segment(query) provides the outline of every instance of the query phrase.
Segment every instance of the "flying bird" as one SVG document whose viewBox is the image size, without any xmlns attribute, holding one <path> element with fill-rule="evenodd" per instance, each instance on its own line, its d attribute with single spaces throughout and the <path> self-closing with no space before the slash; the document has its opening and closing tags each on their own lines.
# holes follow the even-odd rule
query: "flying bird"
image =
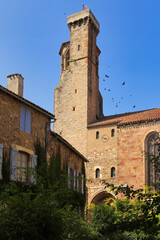
<svg viewBox="0 0 160 240">
<path fill-rule="evenodd" d="M 114 98 L 112 98 L 113 103 L 114 102 Z"/>
<path fill-rule="evenodd" d="M 110 92 L 110 89 L 107 90 Z"/>
<path fill-rule="evenodd" d="M 118 103 L 116 103 L 116 107 L 118 107 Z"/>
<path fill-rule="evenodd" d="M 105 79 L 102 80 L 105 81 Z"/>
<path fill-rule="evenodd" d="M 135 106 L 134 104 L 133 108 L 137 107 Z"/>
<path fill-rule="evenodd" d="M 109 77 L 106 73 L 105 77 L 109 78 Z"/>
<path fill-rule="evenodd" d="M 123 82 L 122 85 L 125 85 L 125 82 Z"/>
<path fill-rule="evenodd" d="M 103 89 L 106 90 L 106 88 Z"/>
</svg>

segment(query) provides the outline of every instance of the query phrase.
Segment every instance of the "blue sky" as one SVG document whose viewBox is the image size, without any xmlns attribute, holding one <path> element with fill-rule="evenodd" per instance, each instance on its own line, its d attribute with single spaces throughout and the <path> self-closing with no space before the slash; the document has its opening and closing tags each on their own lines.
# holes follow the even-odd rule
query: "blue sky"
<svg viewBox="0 0 160 240">
<path fill-rule="evenodd" d="M 104 110 L 104 115 L 109 115 L 158 107 L 160 107 L 160 4 L 160 0 L 67 0 L 0 0 L 0 84 L 5 87 L 7 86 L 7 75 L 15 73 L 21 73 L 24 78 L 24 97 L 53 113 L 53 108 L 54 88 L 59 84 L 60 72 L 60 61 L 59 50 L 62 43 L 69 40 L 70 34 L 67 25 L 67 15 L 81 11 L 83 4 L 90 8 L 100 24 L 100 32 L 97 39 L 97 44 L 101 51 L 99 62 L 99 68 L 100 90 L 103 96 Z M 110 75 L 109 80 L 104 77 L 105 74 Z M 133 108 L 134 104 L 137 107 Z M 125 82 L 124 86 L 121 84 Z"/>
</svg>

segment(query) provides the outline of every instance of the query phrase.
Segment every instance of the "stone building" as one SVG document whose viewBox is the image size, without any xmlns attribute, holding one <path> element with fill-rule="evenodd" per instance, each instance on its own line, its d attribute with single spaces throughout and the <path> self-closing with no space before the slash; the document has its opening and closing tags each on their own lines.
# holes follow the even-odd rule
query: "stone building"
<svg viewBox="0 0 160 240">
<path fill-rule="evenodd" d="M 70 41 L 63 43 L 59 53 L 61 57 L 61 68 L 60 85 L 55 88 L 54 99 L 54 113 L 57 120 L 54 125 L 54 130 L 73 145 L 77 149 L 86 156 L 89 161 L 86 165 L 86 171 L 87 179 L 92 180 L 88 182 L 88 204 L 101 202 L 107 197 L 112 196 L 110 192 L 105 190 L 100 181 L 104 179 L 111 183 L 128 185 L 133 185 L 137 188 L 142 188 L 146 185 L 153 185 L 158 177 L 155 172 L 154 166 L 145 159 L 143 152 L 148 152 L 156 154 L 158 145 L 153 143 L 153 139 L 159 138 L 158 132 L 160 131 L 160 108 L 154 109 L 115 115 L 111 116 L 104 116 L 102 108 L 103 102 L 99 89 L 99 78 L 98 73 L 99 57 L 100 51 L 96 43 L 96 39 L 99 32 L 99 24 L 90 9 L 86 9 L 82 11 L 68 16 L 67 22 L 70 32 Z"/>
<path fill-rule="evenodd" d="M 50 161 L 51 157 L 60 151 L 61 155 L 61 168 L 68 166 L 68 172 L 69 176 L 74 175 L 78 179 L 76 185 L 78 191 L 84 192 L 84 177 L 82 173 L 82 163 L 88 160 L 81 154 L 70 144 L 60 136 L 52 131 L 51 132 L 50 125 L 51 121 L 55 121 L 54 115 L 45 110 L 24 98 L 23 97 L 23 77 L 19 74 L 8 75 L 8 84 L 7 89 L 0 85 L 0 155 L 0 179 L 2 179 L 2 162 L 4 158 L 10 162 L 10 179 L 16 181 L 20 181 L 28 183 L 34 181 L 34 177 L 21 170 L 21 169 L 34 168 L 37 164 L 37 157 L 35 154 L 35 144 L 38 139 L 45 148 L 47 161 Z M 78 185 L 78 180 L 81 184 L 81 186 Z"/>
</svg>

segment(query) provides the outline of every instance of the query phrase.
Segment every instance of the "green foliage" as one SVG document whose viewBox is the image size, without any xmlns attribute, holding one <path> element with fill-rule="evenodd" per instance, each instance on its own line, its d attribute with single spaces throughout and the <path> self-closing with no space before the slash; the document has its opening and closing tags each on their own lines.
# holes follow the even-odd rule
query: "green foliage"
<svg viewBox="0 0 160 240">
<path fill-rule="evenodd" d="M 60 192 L 55 191 L 57 186 L 50 188 L 45 188 L 43 184 L 39 187 L 36 185 L 23 185 L 16 182 L 11 182 L 5 185 L 3 191 L 0 195 L 0 232 L 1 240 L 26 240 L 30 239 L 39 240 L 87 240 L 94 240 L 98 239 L 98 234 L 91 225 L 87 223 L 80 217 L 75 209 L 70 205 L 65 204 L 65 206 L 63 206 L 59 203 L 57 195 L 61 195 L 61 188 Z M 66 196 L 66 192 L 65 191 L 61 197 Z"/>
<path fill-rule="evenodd" d="M 36 180 L 36 184 L 26 184 L 18 182 L 9 182 L 7 179 L 1 183 L 0 193 L 0 240 L 26 240 L 30 239 L 39 240 L 96 240 L 100 239 L 100 235 L 94 228 L 91 223 L 87 223 L 78 212 L 79 206 L 83 207 L 85 198 L 83 194 L 79 193 L 68 188 L 68 180 L 66 170 L 61 171 L 61 158 L 60 151 L 55 157 L 54 153 L 50 163 L 47 164 L 45 160 L 45 150 L 38 140 L 35 145 L 35 150 L 37 157 Z M 4 166 L 3 169 L 4 174 L 9 177 L 8 172 Z M 85 176 L 85 170 L 83 165 L 83 173 Z"/>
<path fill-rule="evenodd" d="M 104 237 L 108 237 L 108 239 L 113 239 L 111 238 L 115 235 L 113 234 L 110 235 L 110 231 L 114 230 L 112 231 L 121 239 L 120 235 L 128 239 L 140 239 L 142 240 L 159 239 L 158 236 L 160 229 L 159 219 L 160 213 L 160 197 L 157 192 L 150 189 L 145 189 L 145 191 L 141 189 L 137 190 L 133 190 L 133 186 L 127 189 L 122 186 L 114 187 L 116 186 L 107 184 L 108 188 L 110 185 L 110 189 L 115 190 L 115 194 L 122 193 L 126 196 L 124 199 L 115 199 L 112 206 L 106 205 L 102 205 L 96 206 L 93 210 L 93 223 L 97 229 Z"/>
</svg>

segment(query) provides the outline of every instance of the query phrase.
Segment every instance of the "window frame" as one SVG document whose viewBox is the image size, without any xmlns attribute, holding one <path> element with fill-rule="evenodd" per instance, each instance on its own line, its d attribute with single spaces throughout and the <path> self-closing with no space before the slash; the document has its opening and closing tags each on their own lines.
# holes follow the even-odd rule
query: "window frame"
<svg viewBox="0 0 160 240">
<path fill-rule="evenodd" d="M 32 116 L 31 110 L 23 106 L 20 106 L 20 130 L 26 133 L 31 134 L 31 121 L 32 117 L 31 114 Z"/>
</svg>

